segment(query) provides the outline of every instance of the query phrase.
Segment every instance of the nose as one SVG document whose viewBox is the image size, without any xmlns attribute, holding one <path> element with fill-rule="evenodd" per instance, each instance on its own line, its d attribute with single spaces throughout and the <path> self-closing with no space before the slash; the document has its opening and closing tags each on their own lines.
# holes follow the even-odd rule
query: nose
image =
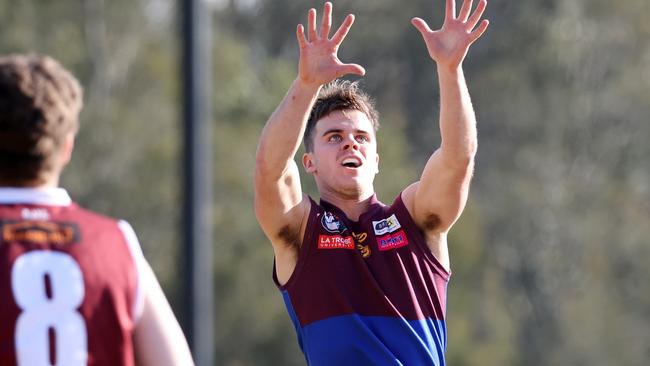
<svg viewBox="0 0 650 366">
<path fill-rule="evenodd" d="M 348 150 L 350 149 L 355 150 L 359 150 L 359 145 L 353 136 L 352 138 L 348 138 L 344 144 L 343 145 L 343 150 Z"/>
</svg>

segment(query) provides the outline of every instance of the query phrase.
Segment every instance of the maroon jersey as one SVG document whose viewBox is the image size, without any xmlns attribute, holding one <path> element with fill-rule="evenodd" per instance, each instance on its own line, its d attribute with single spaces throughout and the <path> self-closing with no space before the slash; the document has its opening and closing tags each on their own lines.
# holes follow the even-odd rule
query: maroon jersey
<svg viewBox="0 0 650 366">
<path fill-rule="evenodd" d="M 143 258 L 136 236 L 128 223 L 108 218 L 86 210 L 73 203 L 63 189 L 0 188 L 0 299 L 0 365 L 134 365 L 132 340 L 134 327 L 142 307 L 139 266 Z"/>
<path fill-rule="evenodd" d="M 422 365 L 444 366 L 447 337 L 445 318 L 447 284 L 451 275 L 431 253 L 424 237 L 409 213 L 400 195 L 391 206 L 384 205 L 372 196 L 368 210 L 356 221 L 350 220 L 339 208 L 323 200 L 318 204 L 311 199 L 311 208 L 297 264 L 288 282 L 281 287 L 274 272 L 274 279 L 281 290 L 286 307 L 296 330 L 300 346 L 309 365 L 371 365 L 375 366 Z"/>
</svg>

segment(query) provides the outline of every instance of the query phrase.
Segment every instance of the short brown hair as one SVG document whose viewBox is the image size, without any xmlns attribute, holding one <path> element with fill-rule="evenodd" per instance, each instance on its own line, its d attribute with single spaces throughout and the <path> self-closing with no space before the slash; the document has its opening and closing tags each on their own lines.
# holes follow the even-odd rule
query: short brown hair
<svg viewBox="0 0 650 366">
<path fill-rule="evenodd" d="M 0 58 L 0 184 L 21 186 L 30 183 L 43 184 L 56 166 L 56 152 L 61 147 L 66 135 L 71 132 L 76 132 L 78 124 L 78 115 L 82 106 L 82 89 L 76 79 L 54 59 L 48 56 L 30 55 L 8 55 Z"/>
<path fill-rule="evenodd" d="M 370 121 L 375 133 L 379 127 L 378 114 L 374 106 L 374 103 L 367 93 L 360 89 L 357 82 L 353 82 L 341 80 L 335 80 L 322 88 L 310 113 L 303 139 L 306 152 L 313 152 L 313 135 L 317 121 L 335 111 L 342 110 L 356 110 L 360 111 L 366 115 Z"/>
</svg>

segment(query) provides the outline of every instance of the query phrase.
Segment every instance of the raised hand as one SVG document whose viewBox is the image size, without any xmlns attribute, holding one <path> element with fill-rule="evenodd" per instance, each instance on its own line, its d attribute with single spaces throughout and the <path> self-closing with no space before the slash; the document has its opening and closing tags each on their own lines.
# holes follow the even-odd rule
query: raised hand
<svg viewBox="0 0 650 366">
<path fill-rule="evenodd" d="M 458 16 L 456 16 L 456 7 L 455 0 L 446 0 L 446 6 L 445 19 L 441 29 L 434 31 L 431 30 L 425 21 L 417 17 L 412 19 L 412 24 L 419 30 L 423 37 L 427 47 L 430 56 L 437 63 L 439 67 L 445 67 L 451 70 L 455 70 L 461 66 L 471 44 L 477 40 L 485 31 L 489 25 L 489 21 L 485 19 L 477 26 L 482 16 L 487 4 L 487 0 L 480 0 L 474 12 L 470 15 L 472 7 L 472 0 L 464 0 Z"/>
<path fill-rule="evenodd" d="M 365 75 L 365 69 L 357 64 L 345 64 L 340 61 L 337 55 L 338 49 L 354 21 L 353 14 L 348 15 L 333 36 L 329 38 L 332 20 L 332 6 L 331 2 L 325 2 L 320 30 L 317 34 L 316 23 L 316 10 L 312 8 L 308 13 L 308 22 L 307 37 L 302 23 L 298 25 L 296 33 L 300 49 L 299 72 L 299 79 L 306 84 L 320 86 L 337 78 L 349 74 Z"/>
</svg>

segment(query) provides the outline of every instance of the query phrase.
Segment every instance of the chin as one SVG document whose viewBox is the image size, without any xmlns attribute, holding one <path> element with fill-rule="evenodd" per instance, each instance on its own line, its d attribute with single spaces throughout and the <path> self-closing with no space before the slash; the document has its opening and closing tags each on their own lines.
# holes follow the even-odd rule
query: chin
<svg viewBox="0 0 650 366">
<path fill-rule="evenodd" d="M 340 174 L 336 175 L 334 179 L 322 180 L 316 175 L 316 182 L 319 189 L 330 191 L 342 196 L 355 198 L 363 195 L 369 191 L 373 191 L 373 184 L 374 176 L 369 176 L 365 174 L 347 175 Z"/>
<path fill-rule="evenodd" d="M 352 182 L 348 181 L 343 184 L 338 185 L 336 191 L 345 196 L 352 197 L 358 197 L 362 196 L 365 192 L 372 191 L 373 188 L 372 181 L 368 181 L 367 179 L 361 179 L 361 177 L 355 177 Z"/>
</svg>

